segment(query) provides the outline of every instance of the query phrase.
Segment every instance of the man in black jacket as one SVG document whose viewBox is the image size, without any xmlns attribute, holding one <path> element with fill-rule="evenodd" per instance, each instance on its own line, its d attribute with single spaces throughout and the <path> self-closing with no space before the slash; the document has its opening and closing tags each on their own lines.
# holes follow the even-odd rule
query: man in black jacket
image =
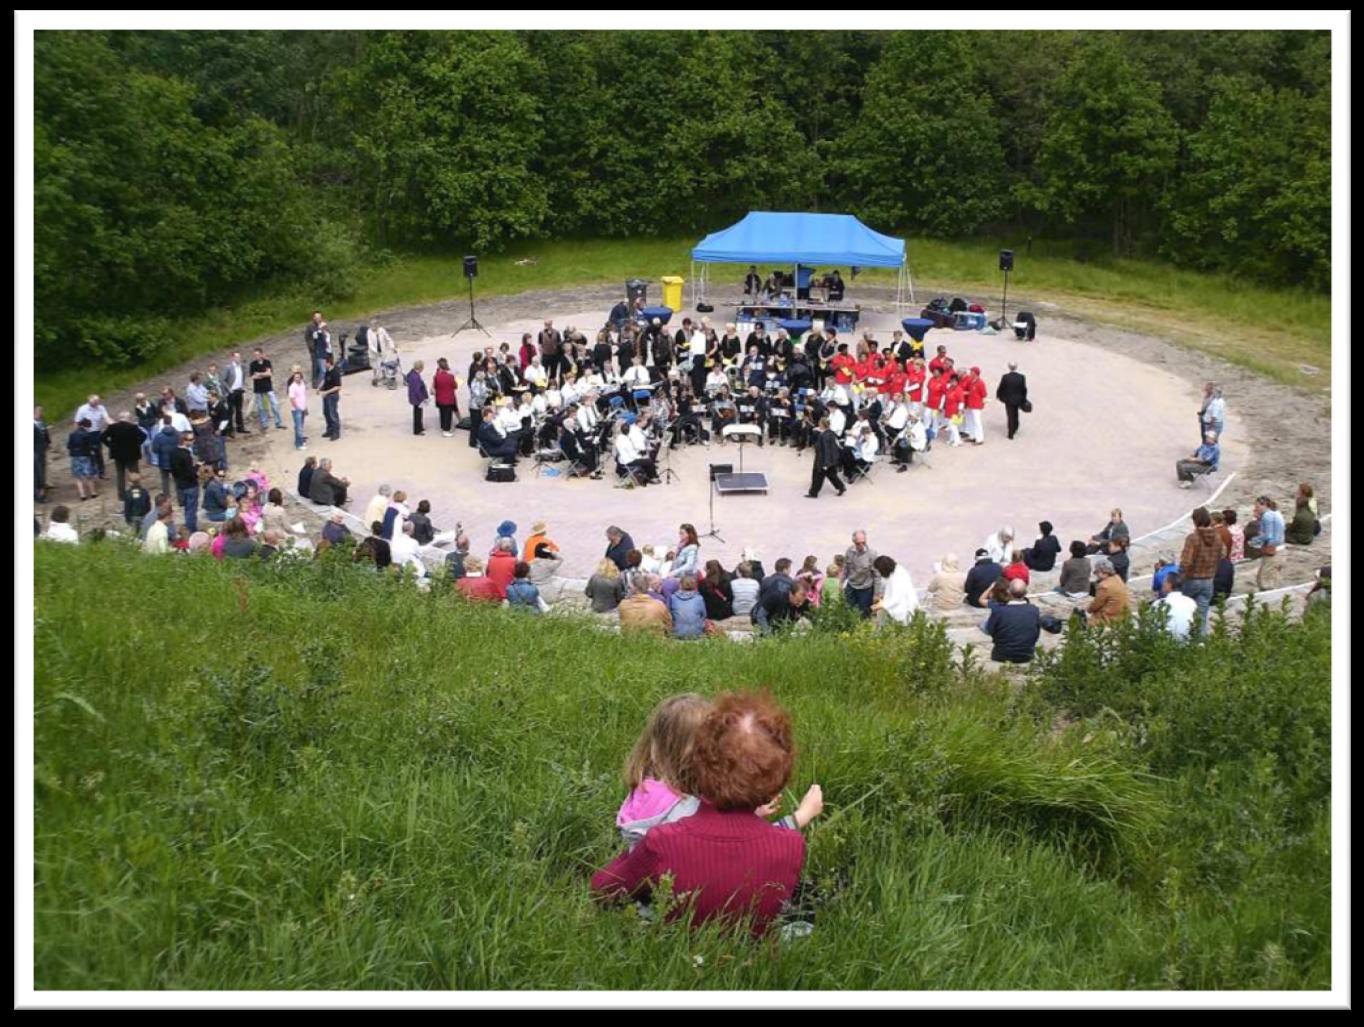
<svg viewBox="0 0 1364 1027">
<path fill-rule="evenodd" d="M 633 540 L 628 533 L 613 525 L 606 529 L 606 536 L 608 540 L 608 547 L 605 553 L 605 557 L 611 559 L 621 571 L 625 570 L 628 566 L 626 560 L 627 554 L 635 548 Z"/>
<path fill-rule="evenodd" d="M 1006 605 L 995 607 L 981 629 L 994 640 L 991 657 L 994 662 L 1027 663 L 1032 660 L 1040 634 L 1040 614 L 1037 608 L 1028 603 L 1026 597 L 1027 586 L 1019 578 L 1009 582 L 1009 600 Z"/>
<path fill-rule="evenodd" d="M 1030 411 L 1031 407 L 1028 403 L 1026 381 L 1025 377 L 1017 372 L 1017 365 L 1010 362 L 1008 372 L 1001 379 L 996 396 L 997 400 L 1005 405 L 1007 416 L 1007 439 L 1013 439 L 1019 427 L 1019 409 Z"/>
<path fill-rule="evenodd" d="M 828 418 L 823 418 L 819 423 L 819 429 L 813 445 L 815 452 L 812 479 L 810 491 L 806 494 L 807 498 L 817 498 L 825 480 L 830 481 L 837 491 L 837 495 L 842 496 L 846 489 L 838 474 L 840 458 L 839 445 L 836 435 L 830 428 Z"/>
<path fill-rule="evenodd" d="M 46 502 L 47 480 L 47 453 L 51 446 L 50 430 L 43 418 L 42 407 L 35 407 L 34 419 L 35 437 L 35 502 Z"/>
<path fill-rule="evenodd" d="M 1002 567 L 991 559 L 988 550 L 978 549 L 975 553 L 975 564 L 967 574 L 964 586 L 965 592 L 964 601 L 967 605 L 980 608 L 982 604 L 981 599 L 988 592 L 995 582 L 1002 574 Z"/>
<path fill-rule="evenodd" d="M 197 531 L 197 516 L 199 501 L 199 483 L 198 472 L 191 448 L 194 441 L 194 433 L 183 433 L 180 438 L 180 446 L 171 453 L 170 470 L 181 505 L 184 511 L 185 524 L 191 533 Z"/>
<path fill-rule="evenodd" d="M 117 494 L 120 501 L 126 496 L 126 477 L 129 472 L 138 473 L 140 468 L 141 447 L 145 437 L 143 430 L 135 423 L 131 412 L 125 411 L 119 414 L 116 421 L 104 430 L 100 440 L 107 447 L 116 467 Z"/>
</svg>

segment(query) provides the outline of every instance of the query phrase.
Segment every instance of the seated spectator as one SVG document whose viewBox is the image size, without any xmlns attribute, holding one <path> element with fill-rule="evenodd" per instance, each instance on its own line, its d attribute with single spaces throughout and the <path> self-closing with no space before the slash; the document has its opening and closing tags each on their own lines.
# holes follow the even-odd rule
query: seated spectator
<svg viewBox="0 0 1364 1027">
<path fill-rule="evenodd" d="M 873 562 L 873 567 L 882 582 L 881 595 L 872 603 L 872 613 L 883 612 L 891 621 L 907 625 L 918 608 L 918 598 L 909 571 L 889 556 L 879 555 Z"/>
<path fill-rule="evenodd" d="M 197 554 L 207 552 L 210 550 L 213 539 L 207 532 L 199 531 L 194 533 L 190 536 L 188 552 L 191 554 Z"/>
<path fill-rule="evenodd" d="M 542 599 L 544 597 L 545 589 L 551 585 L 561 569 L 563 561 L 556 549 L 551 548 L 553 544 L 546 540 L 537 544 L 530 562 L 530 580 L 541 592 Z M 552 602 L 557 592 L 550 596 Z"/>
<path fill-rule="evenodd" d="M 154 512 L 157 518 L 147 531 L 143 547 L 145 553 L 156 555 L 171 553 L 170 534 L 173 518 L 173 508 L 169 501 L 159 505 Z"/>
<path fill-rule="evenodd" d="M 1312 509 L 1310 496 L 1304 496 L 1301 490 L 1295 500 L 1295 509 L 1294 514 L 1285 531 L 1285 538 L 1288 543 L 1300 546 L 1307 546 L 1311 544 L 1316 534 L 1315 528 L 1317 519 Z"/>
<path fill-rule="evenodd" d="M 303 499 L 311 499 L 311 481 L 318 465 L 317 457 L 309 455 L 300 471 L 298 477 L 298 496 Z M 371 518 L 366 518 L 364 523 L 370 523 Z"/>
<path fill-rule="evenodd" d="M 982 597 L 1002 574 L 1002 567 L 992 559 L 988 551 L 982 548 L 975 552 L 975 563 L 966 576 L 964 587 L 964 600 L 966 604 L 975 607 L 983 607 L 985 603 Z"/>
<path fill-rule="evenodd" d="M 71 544 L 79 544 L 79 536 L 77 532 L 69 523 L 70 510 L 66 505 L 58 505 L 51 510 L 49 525 L 47 530 L 42 537 L 48 540 Z"/>
<path fill-rule="evenodd" d="M 1087 622 L 1090 626 L 1116 622 L 1128 616 L 1131 609 L 1131 597 L 1128 588 L 1116 571 L 1108 558 L 1102 557 L 1094 560 L 1094 573 L 1098 580 L 1095 596 L 1087 608 Z"/>
<path fill-rule="evenodd" d="M 756 813 L 784 791 L 795 761 L 790 716 L 767 695 L 719 695 L 696 734 L 692 759 L 694 780 L 700 804 L 696 814 L 652 828 L 632 851 L 626 852 L 592 878 L 592 891 L 605 901 L 645 898 L 667 876 L 674 895 L 689 897 L 667 912 L 670 920 L 691 912 L 693 926 L 715 919 L 746 922 L 754 936 L 759 938 L 776 918 L 799 882 L 805 847 L 802 832 L 775 826 Z"/>
<path fill-rule="evenodd" d="M 667 637 L 672 632 L 672 621 L 667 606 L 658 598 L 649 593 L 649 577 L 642 576 L 634 582 L 630 593 L 617 607 L 622 633 L 637 631 L 654 634 L 660 637 Z"/>
<path fill-rule="evenodd" d="M 262 535 L 262 542 L 257 551 L 257 556 L 263 559 L 268 559 L 274 556 L 280 549 L 282 538 L 280 534 L 273 529 L 266 529 Z M 193 548 L 193 544 L 191 539 L 191 551 Z"/>
<path fill-rule="evenodd" d="M 1086 555 L 1088 548 L 1085 543 L 1077 540 L 1072 542 L 1069 548 L 1070 558 L 1063 563 L 1057 589 L 1058 593 L 1074 596 L 1090 595 L 1091 562 Z"/>
<path fill-rule="evenodd" d="M 1245 531 L 1237 525 L 1238 516 L 1235 510 L 1229 508 L 1222 511 L 1223 519 L 1230 537 L 1230 549 L 1229 558 L 1234 564 L 1245 560 Z"/>
<path fill-rule="evenodd" d="M 271 488 L 267 495 L 267 501 L 261 512 L 261 525 L 263 531 L 274 531 L 282 538 L 287 538 L 289 534 L 288 517 L 288 512 L 283 504 L 283 498 L 281 490 L 277 488 Z"/>
<path fill-rule="evenodd" d="M 426 567 L 420 557 L 420 547 L 415 538 L 415 530 L 411 521 L 402 522 L 400 530 L 396 531 L 389 543 L 392 561 L 401 570 L 412 569 L 418 578 L 424 578 L 427 574 Z"/>
<path fill-rule="evenodd" d="M 1306 606 L 1308 610 L 1323 607 L 1329 612 L 1331 600 L 1331 566 L 1327 565 L 1318 569 L 1315 573 L 1316 581 L 1306 597 Z"/>
<path fill-rule="evenodd" d="M 603 558 L 588 581 L 584 591 L 591 603 L 593 613 L 606 613 L 614 611 L 620 604 L 626 593 L 626 587 L 620 571 L 611 559 Z"/>
<path fill-rule="evenodd" d="M 1125 584 L 1130 572 L 1130 558 L 1127 551 L 1130 545 L 1130 536 L 1120 536 L 1110 541 L 1109 554 L 1109 559 L 1115 571 Z"/>
<path fill-rule="evenodd" d="M 207 520 L 217 523 L 223 523 L 228 519 L 229 497 L 224 469 L 210 470 L 203 492 L 202 511 Z"/>
<path fill-rule="evenodd" d="M 686 571 L 679 580 L 679 586 L 669 598 L 669 611 L 673 624 L 672 636 L 679 639 L 694 639 L 702 637 L 706 633 L 707 623 L 705 602 L 696 590 L 697 578 L 694 572 Z"/>
<path fill-rule="evenodd" d="M 1007 605 L 1009 601 L 1009 587 L 1011 582 L 1001 576 L 995 580 L 986 594 L 984 606 L 988 609 L 993 609 Z"/>
<path fill-rule="evenodd" d="M 352 538 L 352 534 L 345 523 L 345 515 L 342 511 L 333 509 L 329 519 L 322 529 L 322 538 L 331 545 L 339 545 Z"/>
<path fill-rule="evenodd" d="M 409 520 L 413 527 L 413 536 L 418 545 L 423 546 L 431 545 L 435 538 L 435 531 L 429 516 L 431 506 L 428 500 L 423 499 L 418 503 L 417 510 L 410 516 Z"/>
<path fill-rule="evenodd" d="M 1029 569 L 1024 559 L 1023 551 L 1014 550 L 1011 555 L 1011 561 L 1008 566 L 1004 567 L 1001 573 L 1002 578 L 1009 581 L 1016 580 L 1022 581 L 1026 585 L 1030 583 Z"/>
<path fill-rule="evenodd" d="M 337 476 L 332 473 L 332 461 L 328 458 L 323 458 L 319 463 L 316 471 L 312 474 L 308 496 L 314 504 L 341 507 L 348 503 L 347 490 L 350 484 L 349 479 Z"/>
<path fill-rule="evenodd" d="M 774 588 L 764 593 L 751 613 L 751 621 L 758 628 L 760 633 L 767 634 L 782 625 L 789 625 L 807 615 L 812 608 L 803 585 L 797 582 L 790 590 Z"/>
<path fill-rule="evenodd" d="M 529 579 L 530 566 L 526 561 L 517 560 L 514 564 L 514 577 L 506 590 L 506 602 L 509 607 L 528 611 L 537 615 L 542 614 L 541 601 L 538 589 Z"/>
<path fill-rule="evenodd" d="M 556 554 L 560 551 L 558 545 L 547 536 L 547 524 L 543 521 L 537 521 L 532 524 L 531 533 L 526 542 L 522 558 L 529 562 L 534 559 L 537 548 L 542 544 L 547 546 L 551 552 Z"/>
<path fill-rule="evenodd" d="M 1056 558 L 1061 554 L 1061 545 L 1053 533 L 1053 525 L 1048 521 L 1043 521 L 1038 524 L 1041 535 L 1032 546 L 1023 550 L 1023 559 L 1028 568 L 1035 571 L 1046 572 L 1054 570 Z"/>
<path fill-rule="evenodd" d="M 1162 596 L 1152 605 L 1165 613 L 1165 627 L 1172 637 L 1182 642 L 1187 641 L 1195 618 L 1199 613 L 1199 605 L 1195 599 L 1182 593 L 1183 577 L 1178 572 L 1166 576 L 1162 581 Z"/>
<path fill-rule="evenodd" d="M 757 602 L 760 589 L 759 581 L 755 580 L 751 564 L 747 561 L 743 561 L 737 567 L 735 576 L 729 581 L 732 611 L 734 617 L 750 616 Z"/>
<path fill-rule="evenodd" d="M 1040 611 L 1026 599 L 1027 586 L 1022 580 L 1014 579 L 1007 583 L 1007 603 L 993 606 L 982 630 L 994 640 L 991 655 L 992 661 L 1021 664 L 1030 662 L 1033 658 L 1040 635 Z"/>
<path fill-rule="evenodd" d="M 932 607 L 939 611 L 951 611 L 961 606 L 965 599 L 966 572 L 960 570 L 958 558 L 955 554 L 950 553 L 943 557 L 927 587 L 928 594 L 932 596 Z"/>
<path fill-rule="evenodd" d="M 467 535 L 462 533 L 457 536 L 454 549 L 446 556 L 446 566 L 449 577 L 455 581 L 466 575 L 466 561 L 468 560 L 471 543 Z"/>
<path fill-rule="evenodd" d="M 751 547 L 747 547 L 742 550 L 741 559 L 749 564 L 750 572 L 748 576 L 760 584 L 766 576 L 765 568 L 759 557 L 758 549 Z M 840 568 L 843 561 L 839 558 Z M 739 569 L 735 568 L 736 577 Z"/>
<path fill-rule="evenodd" d="M 1205 433 L 1204 443 L 1191 457 L 1177 461 L 1176 470 L 1179 481 L 1179 487 L 1187 489 L 1192 487 L 1195 477 L 1215 472 L 1218 468 L 1220 460 L 1220 449 L 1215 432 Z"/>
<path fill-rule="evenodd" d="M 982 547 L 988 552 L 992 561 L 1002 565 L 1012 552 L 1013 529 L 1007 526 L 997 530 L 986 539 Z"/>
<path fill-rule="evenodd" d="M 826 608 L 834 606 L 843 601 L 843 590 L 841 580 L 846 559 L 844 554 L 835 554 L 832 562 L 826 569 L 821 590 L 822 595 L 817 605 L 821 608 Z"/>
<path fill-rule="evenodd" d="M 497 585 L 501 598 L 506 598 L 506 589 L 515 578 L 516 556 L 516 546 L 514 538 L 507 536 L 499 536 L 493 552 L 488 559 L 486 574 Z"/>
<path fill-rule="evenodd" d="M 733 601 L 733 593 L 728 575 L 717 560 L 707 560 L 705 567 L 705 576 L 698 584 L 698 590 L 705 604 L 707 618 L 712 621 L 726 620 L 734 616 Z"/>
<path fill-rule="evenodd" d="M 1158 598 L 1164 594 L 1163 583 L 1169 576 L 1178 574 L 1180 570 L 1177 561 L 1167 554 L 1157 558 L 1152 580 L 1152 591 Z"/>
<path fill-rule="evenodd" d="M 408 521 L 411 515 L 406 503 L 407 494 L 402 489 L 393 493 L 389 506 L 385 510 L 382 520 L 384 538 L 391 541 L 398 532 L 398 526 Z"/>
<path fill-rule="evenodd" d="M 224 532 L 226 539 L 222 547 L 222 553 L 225 558 L 238 559 L 244 559 L 255 555 L 257 550 L 257 543 L 251 538 L 245 523 L 239 518 L 234 518 L 226 523 Z"/>
<path fill-rule="evenodd" d="M 386 484 L 381 484 L 376 493 L 367 504 L 362 520 L 366 525 L 376 521 L 382 521 L 386 512 L 390 505 L 392 492 L 391 487 Z"/>
<path fill-rule="evenodd" d="M 495 582 L 483 575 L 483 564 L 481 559 L 475 556 L 468 555 L 463 562 L 463 574 L 455 580 L 456 591 L 464 598 L 472 601 L 493 602 L 503 602 L 504 596 Z"/>
<path fill-rule="evenodd" d="M 1107 555 L 1110 551 L 1110 543 L 1113 539 L 1121 537 L 1130 537 L 1130 531 L 1124 521 L 1122 511 L 1116 508 L 1111 511 L 1109 523 L 1097 534 L 1090 539 L 1086 551 L 1086 555 L 1101 553 Z"/>
<path fill-rule="evenodd" d="M 808 555 L 805 559 L 800 570 L 795 574 L 795 580 L 800 581 L 805 585 L 806 593 L 809 598 L 813 608 L 818 609 L 822 601 L 825 576 L 818 568 L 818 558 L 813 555 Z"/>
<path fill-rule="evenodd" d="M 371 534 L 355 547 L 352 559 L 356 562 L 368 562 L 373 564 L 377 570 L 382 570 L 392 565 L 392 556 L 389 542 L 382 537 L 382 523 L 377 520 L 371 524 Z"/>
</svg>

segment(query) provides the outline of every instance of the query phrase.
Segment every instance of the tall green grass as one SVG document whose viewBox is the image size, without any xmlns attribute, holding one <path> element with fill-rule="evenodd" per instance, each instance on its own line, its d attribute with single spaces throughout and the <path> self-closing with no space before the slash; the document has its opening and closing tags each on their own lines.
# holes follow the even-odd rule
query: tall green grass
<svg viewBox="0 0 1364 1027">
<path fill-rule="evenodd" d="M 909 989 L 1312 988 L 1329 981 L 1329 798 L 1296 808 L 1271 755 L 1247 752 L 1238 760 L 1196 761 L 1159 778 L 1124 733 L 1077 705 L 1075 725 L 1059 732 L 1039 702 L 1071 677 L 999 677 L 955 664 L 940 627 L 921 622 L 895 633 L 821 631 L 747 644 L 623 638 L 569 617 L 530 619 L 333 564 L 264 566 L 184 557 L 151 559 L 111 542 L 80 548 L 40 544 L 36 553 L 34 875 L 36 985 L 40 988 L 617 989 Z M 795 717 L 800 752 L 788 803 L 813 780 L 824 784 L 827 811 L 810 829 L 803 901 L 816 923 L 811 937 L 782 945 L 640 920 L 631 909 L 600 910 L 588 898 L 587 875 L 615 855 L 620 763 L 653 704 L 668 693 L 770 685 Z M 1251 677 L 1247 701 L 1280 670 L 1269 653 Z M 1330 687 L 1320 651 L 1297 652 L 1318 667 L 1317 691 Z M 126 601 L 90 604 L 87 581 Z"/>
<path fill-rule="evenodd" d="M 1038 241 L 1030 251 L 1021 248 L 1010 282 L 1011 295 L 1056 303 L 1084 318 L 1170 337 L 1289 384 L 1328 390 L 1330 383 L 1330 298 L 1300 291 L 1261 288 L 1227 276 L 1184 271 L 1158 262 L 1089 258 L 1077 244 Z M 37 376 L 35 401 L 52 412 L 74 410 L 91 390 L 114 392 L 200 356 L 297 326 L 300 333 L 314 306 L 322 305 L 333 323 L 370 316 L 380 311 L 461 298 L 466 290 L 457 253 L 381 253 L 361 266 L 351 295 L 327 302 L 293 289 L 263 289 L 259 296 L 208 310 L 173 327 L 165 349 L 150 364 L 129 368 L 80 367 Z M 501 254 L 482 256 L 477 287 L 480 298 L 593 284 L 617 284 L 634 275 L 656 282 L 664 274 L 689 275 L 689 253 L 696 240 L 638 238 L 520 243 Z M 963 291 L 979 297 L 996 310 L 1002 279 L 996 268 L 996 244 L 910 238 L 907 253 L 920 304 L 936 292 Z M 722 265 L 711 268 L 711 282 L 740 281 L 745 267 Z M 869 270 L 857 279 L 893 286 L 894 272 Z M 1303 363 L 1321 370 L 1309 378 L 1298 369 Z M 534 257 L 534 266 L 518 266 L 516 261 Z"/>
</svg>

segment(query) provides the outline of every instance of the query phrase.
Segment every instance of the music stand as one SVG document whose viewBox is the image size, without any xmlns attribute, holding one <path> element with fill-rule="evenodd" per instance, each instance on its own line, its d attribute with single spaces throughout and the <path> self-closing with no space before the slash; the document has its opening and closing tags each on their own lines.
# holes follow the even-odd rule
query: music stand
<svg viewBox="0 0 1364 1027">
<path fill-rule="evenodd" d="M 709 492 L 709 516 L 710 530 L 699 537 L 712 538 L 722 543 L 726 542 L 715 528 L 714 515 L 714 497 L 716 489 L 715 481 L 718 474 L 732 473 L 732 465 L 724 464 L 708 464 Z"/>
<path fill-rule="evenodd" d="M 721 434 L 724 439 L 733 439 L 737 442 L 739 449 L 740 473 L 743 473 L 743 459 L 744 447 L 755 437 L 761 439 L 762 430 L 759 426 L 748 424 L 740 424 L 723 427 Z"/>
</svg>

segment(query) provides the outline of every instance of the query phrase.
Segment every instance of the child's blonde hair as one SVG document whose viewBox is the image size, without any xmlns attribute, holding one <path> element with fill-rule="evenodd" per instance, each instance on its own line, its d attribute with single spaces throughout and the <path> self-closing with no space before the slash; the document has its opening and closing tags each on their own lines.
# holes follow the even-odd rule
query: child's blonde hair
<svg viewBox="0 0 1364 1027">
<path fill-rule="evenodd" d="M 685 693 L 662 700 L 652 712 L 644 731 L 635 744 L 624 765 L 624 780 L 631 789 L 638 788 L 646 778 L 656 779 L 685 794 L 695 794 L 694 779 L 690 756 L 697 730 L 711 708 L 710 701 L 697 693 Z"/>
</svg>

